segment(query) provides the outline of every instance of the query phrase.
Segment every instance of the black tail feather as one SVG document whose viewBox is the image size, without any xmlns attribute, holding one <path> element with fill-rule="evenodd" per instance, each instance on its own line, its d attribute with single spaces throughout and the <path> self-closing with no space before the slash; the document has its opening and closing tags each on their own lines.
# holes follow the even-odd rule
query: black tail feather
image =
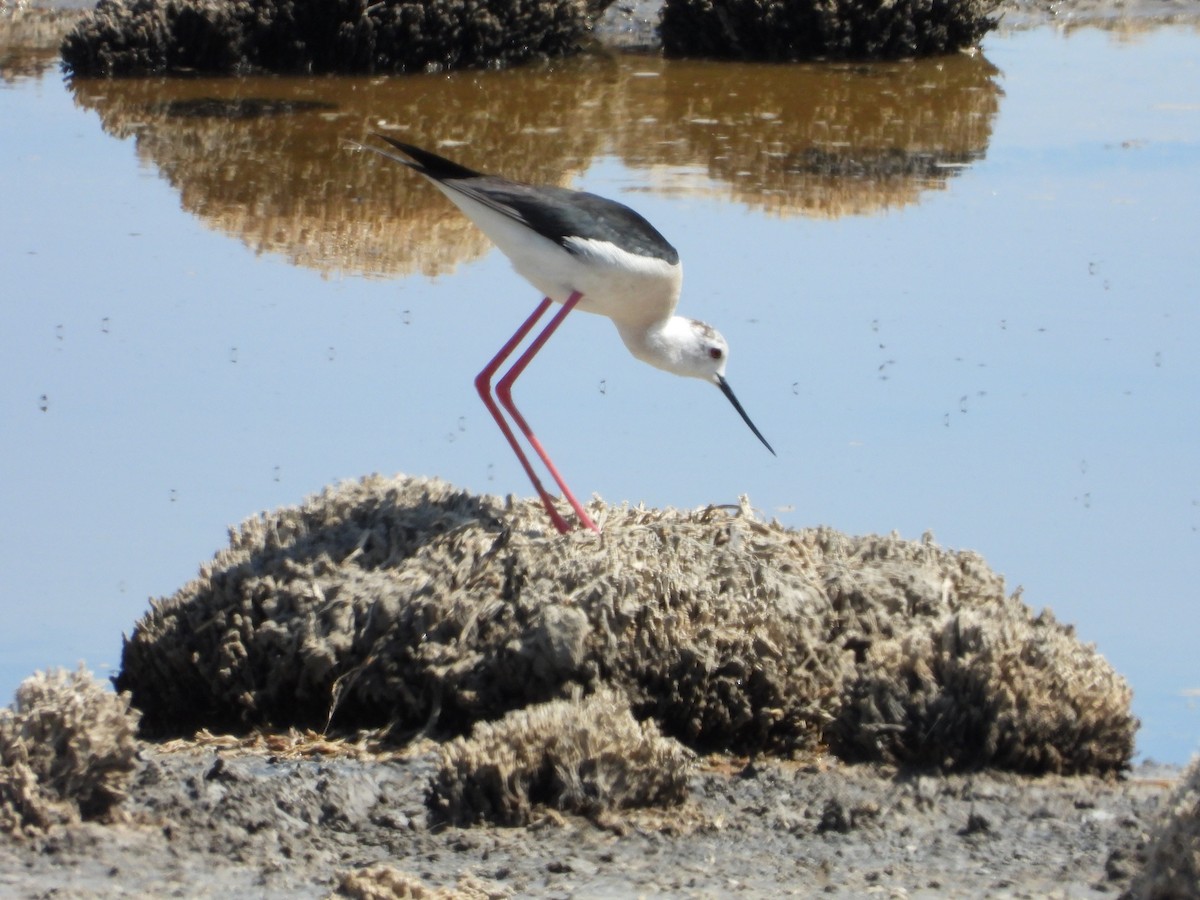
<svg viewBox="0 0 1200 900">
<path fill-rule="evenodd" d="M 413 168 L 425 175 L 436 180 L 457 179 L 479 177 L 480 173 L 431 152 L 375 132 L 375 136 L 385 141 L 414 160 Z"/>
</svg>

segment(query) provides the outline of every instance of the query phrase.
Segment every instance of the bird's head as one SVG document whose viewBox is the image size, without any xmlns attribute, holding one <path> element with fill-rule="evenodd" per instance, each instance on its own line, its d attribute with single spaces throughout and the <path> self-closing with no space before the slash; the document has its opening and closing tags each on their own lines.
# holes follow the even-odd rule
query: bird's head
<svg viewBox="0 0 1200 900">
<path fill-rule="evenodd" d="M 704 322 L 675 315 L 658 328 L 639 333 L 637 340 L 621 332 L 634 356 L 655 366 L 685 377 L 695 377 L 714 384 L 722 391 L 755 435 L 774 456 L 775 452 L 753 423 L 734 394 L 725 377 L 729 351 L 728 342 L 716 329 Z"/>
<path fill-rule="evenodd" d="M 729 351 L 728 342 L 715 328 L 701 321 L 680 317 L 675 317 L 676 327 L 675 349 L 677 353 L 675 373 L 688 377 L 696 377 L 706 381 L 714 382 L 724 377 Z"/>
</svg>

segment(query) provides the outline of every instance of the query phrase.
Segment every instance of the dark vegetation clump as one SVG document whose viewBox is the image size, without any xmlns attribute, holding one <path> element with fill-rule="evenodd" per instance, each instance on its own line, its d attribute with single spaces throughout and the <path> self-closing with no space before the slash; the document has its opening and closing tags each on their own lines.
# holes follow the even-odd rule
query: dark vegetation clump
<svg viewBox="0 0 1200 900">
<path fill-rule="evenodd" d="M 694 751 L 792 754 L 828 748 L 844 759 L 933 765 L 956 770 L 995 767 L 1024 772 L 1099 773 L 1123 770 L 1131 758 L 1137 721 L 1130 713 L 1131 690 L 1096 650 L 1047 613 L 1035 615 L 976 554 L 894 536 L 851 537 L 827 528 L 795 530 L 757 520 L 749 508 L 676 511 L 590 505 L 605 534 L 554 534 L 539 503 L 470 494 L 433 479 L 373 477 L 327 490 L 304 504 L 252 518 L 231 534 L 231 544 L 173 597 L 155 602 L 125 643 L 117 688 L 131 693 L 148 736 L 267 727 L 356 728 L 390 726 L 395 734 L 481 735 L 477 726 L 523 709 L 607 690 L 620 694 L 634 717 Z M 512 763 L 536 795 L 545 782 L 541 748 Z M 466 766 L 451 781 L 475 792 L 477 779 Z M 478 809 L 476 801 L 451 800 L 453 809 Z"/>
<path fill-rule="evenodd" d="M 539 704 L 509 713 L 499 721 L 478 723 L 469 738 L 458 738 L 443 745 L 438 769 L 426 800 L 437 819 L 461 826 L 487 821 L 514 827 L 529 824 L 537 805 L 546 805 L 598 819 L 619 809 L 677 804 L 685 799 L 694 755 L 675 741 L 663 737 L 653 721 L 637 722 L 622 694 L 607 689 L 586 697 Z"/>
<path fill-rule="evenodd" d="M 505 66 L 535 58 L 558 57 L 577 51 L 588 24 L 589 10 L 584 0 L 387 0 L 127 0 L 102 0 L 64 39 L 61 50 L 64 69 L 76 76 L 138 75 L 189 72 L 236 73 L 263 71 L 282 73 L 388 73 Z"/>
<path fill-rule="evenodd" d="M 671 56 L 772 61 L 882 59 L 899 59 L 945 54 L 975 45 L 996 23 L 994 15 L 999 0 L 665 0 L 660 28 L 664 51 Z"/>
<path fill-rule="evenodd" d="M 73 673 L 62 670 L 35 673 L 18 686 L 13 707 L 0 709 L 0 834 L 37 833 L 57 824 L 92 820 L 107 821 L 116 818 L 138 765 L 136 731 L 139 714 L 130 707 L 130 697 L 109 692 L 82 667 Z"/>
</svg>

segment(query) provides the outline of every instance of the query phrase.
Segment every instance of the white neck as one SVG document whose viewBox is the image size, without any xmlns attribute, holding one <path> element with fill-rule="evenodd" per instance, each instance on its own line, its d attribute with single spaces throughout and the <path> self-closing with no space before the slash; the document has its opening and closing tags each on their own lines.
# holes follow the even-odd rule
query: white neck
<svg viewBox="0 0 1200 900">
<path fill-rule="evenodd" d="M 623 341 L 633 356 L 651 365 L 680 376 L 709 379 L 711 374 L 696 367 L 696 324 L 693 320 L 680 316 L 672 316 L 648 326 L 615 324 Z"/>
</svg>

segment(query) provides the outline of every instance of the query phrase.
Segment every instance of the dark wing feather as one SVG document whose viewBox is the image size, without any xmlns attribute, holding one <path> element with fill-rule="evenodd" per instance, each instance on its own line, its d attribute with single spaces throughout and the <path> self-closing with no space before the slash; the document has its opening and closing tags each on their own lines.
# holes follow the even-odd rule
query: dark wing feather
<svg viewBox="0 0 1200 900">
<path fill-rule="evenodd" d="M 460 192 L 520 222 L 570 252 L 580 252 L 568 239 L 574 238 L 609 242 L 632 254 L 664 260 L 673 266 L 679 259 L 676 249 L 641 215 L 623 204 L 589 193 L 551 186 L 534 187 L 490 176 L 478 176 L 468 179 L 450 179 L 444 182 L 447 187 Z"/>
<path fill-rule="evenodd" d="M 678 262 L 678 252 L 644 217 L 623 204 L 589 193 L 551 186 L 536 187 L 494 176 L 484 175 L 431 152 L 381 135 L 377 135 L 413 159 L 412 168 L 526 226 L 572 253 L 579 253 L 579 248 L 570 242 L 570 238 L 609 242 L 632 254 L 663 260 L 672 266 Z"/>
</svg>

